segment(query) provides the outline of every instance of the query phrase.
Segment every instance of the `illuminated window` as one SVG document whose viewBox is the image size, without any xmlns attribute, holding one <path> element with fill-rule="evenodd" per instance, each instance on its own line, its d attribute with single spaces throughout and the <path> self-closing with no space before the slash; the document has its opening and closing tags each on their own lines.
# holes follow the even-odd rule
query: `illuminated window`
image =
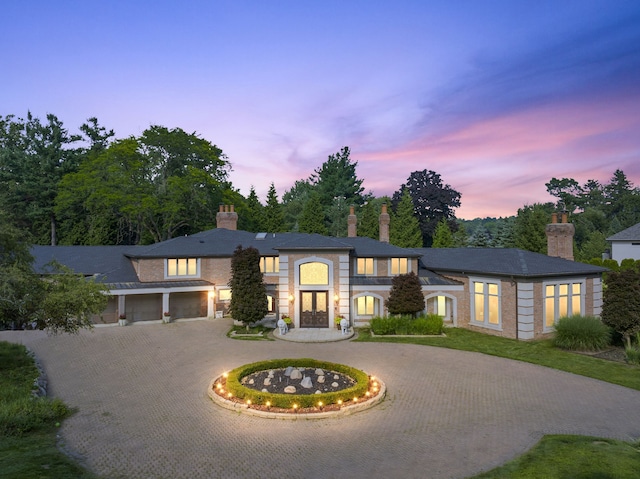
<svg viewBox="0 0 640 479">
<path fill-rule="evenodd" d="M 500 304 L 500 286 L 498 283 L 479 281 L 472 281 L 473 288 L 472 315 L 472 322 L 489 327 L 497 328 L 501 325 Z"/>
<path fill-rule="evenodd" d="M 373 296 L 360 296 L 356 298 L 356 312 L 358 316 L 372 316 L 376 313 L 379 300 Z"/>
<path fill-rule="evenodd" d="M 230 301 L 231 299 L 232 294 L 231 289 L 222 289 L 218 291 L 218 297 L 219 301 Z"/>
<path fill-rule="evenodd" d="M 404 274 L 408 273 L 408 258 L 391 258 L 390 261 L 391 266 L 390 271 L 391 269 L 391 275 L 397 275 Z"/>
<path fill-rule="evenodd" d="M 304 263 L 299 266 L 300 285 L 329 285 L 329 266 L 326 264 L 318 262 L 310 262 L 308 263 Z"/>
<path fill-rule="evenodd" d="M 357 258 L 357 275 L 374 275 L 374 262 L 373 258 Z"/>
<path fill-rule="evenodd" d="M 272 313 L 275 312 L 274 306 L 275 304 L 273 296 L 269 295 L 267 295 L 267 305 L 268 313 Z"/>
<path fill-rule="evenodd" d="M 448 299 L 444 296 L 439 295 L 431 299 L 432 303 L 433 313 L 438 315 L 442 317 L 447 317 L 446 299 Z"/>
<path fill-rule="evenodd" d="M 261 257 L 260 266 L 261 272 L 266 274 L 275 273 L 279 273 L 279 257 L 268 257 L 264 256 L 266 257 Z"/>
<path fill-rule="evenodd" d="M 582 309 L 583 287 L 581 282 L 574 283 L 557 283 L 544 285 L 544 307 L 545 329 L 551 329 L 560 317 L 582 314 Z"/>
<path fill-rule="evenodd" d="M 173 258 L 166 260 L 166 277 L 194 277 L 198 276 L 198 258 Z"/>
</svg>

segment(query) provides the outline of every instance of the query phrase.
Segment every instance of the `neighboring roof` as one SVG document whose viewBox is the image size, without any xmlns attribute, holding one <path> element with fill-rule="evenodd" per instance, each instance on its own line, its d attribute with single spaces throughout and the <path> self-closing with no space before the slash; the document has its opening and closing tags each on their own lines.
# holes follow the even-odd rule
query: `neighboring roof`
<svg viewBox="0 0 640 479">
<path fill-rule="evenodd" d="M 640 241 L 640 223 L 637 224 L 619 232 L 605 239 L 608 241 L 636 241 L 636 240 Z"/>
<path fill-rule="evenodd" d="M 451 272 L 466 274 L 484 274 L 525 278 L 552 276 L 595 275 L 608 271 L 605 268 L 513 248 L 422 248 L 414 250 L 422 254 L 421 261 L 425 267 L 438 273 Z"/>
<path fill-rule="evenodd" d="M 37 273 L 44 274 L 48 273 L 46 265 L 53 260 L 70 268 L 75 272 L 88 276 L 97 276 L 101 282 L 109 283 L 122 282 L 137 282 L 138 278 L 130 261 L 125 255 L 132 253 L 143 247 L 137 246 L 32 246 L 31 251 L 34 258 L 34 269 Z"/>
</svg>

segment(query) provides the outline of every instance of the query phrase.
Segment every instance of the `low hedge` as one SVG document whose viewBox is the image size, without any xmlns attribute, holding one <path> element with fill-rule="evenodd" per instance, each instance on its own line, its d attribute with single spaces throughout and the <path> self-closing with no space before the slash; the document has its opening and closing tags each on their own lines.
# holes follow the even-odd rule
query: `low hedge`
<svg viewBox="0 0 640 479">
<path fill-rule="evenodd" d="M 244 365 L 229 372 L 226 381 L 226 389 L 237 398 L 244 400 L 251 400 L 252 403 L 262 405 L 269 401 L 273 407 L 292 408 L 295 403 L 301 408 L 315 407 L 320 399 L 325 405 L 334 404 L 341 400 L 346 402 L 354 397 L 362 398 L 369 389 L 369 376 L 362 371 L 345 365 L 307 358 L 300 359 L 278 359 L 258 362 Z M 281 369 L 289 366 L 298 367 L 318 368 L 328 371 L 333 371 L 347 375 L 356 381 L 355 386 L 336 392 L 303 395 L 267 393 L 250 388 L 241 384 L 242 378 L 254 372 L 275 369 Z"/>
<path fill-rule="evenodd" d="M 379 335 L 438 335 L 442 334 L 444 328 L 443 319 L 441 316 L 434 314 L 430 314 L 415 318 L 408 316 L 374 317 L 370 322 L 370 327 L 374 334 Z"/>
</svg>

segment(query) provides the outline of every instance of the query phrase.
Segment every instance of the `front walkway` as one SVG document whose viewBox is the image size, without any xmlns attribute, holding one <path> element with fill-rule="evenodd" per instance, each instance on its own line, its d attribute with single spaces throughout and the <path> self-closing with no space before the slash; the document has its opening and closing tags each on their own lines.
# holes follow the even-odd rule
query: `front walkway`
<svg viewBox="0 0 640 479">
<path fill-rule="evenodd" d="M 34 351 L 48 374 L 50 392 L 78 411 L 63 423 L 60 433 L 66 451 L 105 478 L 325 478 L 464 478 L 499 465 L 525 452 L 545 434 L 582 434 L 631 440 L 640 438 L 640 391 L 530 364 L 468 352 L 413 345 L 343 341 L 323 343 L 299 343 L 280 341 L 238 341 L 225 336 L 232 322 L 227 319 L 131 327 L 101 328 L 75 335 L 51 337 L 41 332 L 0 332 L 0 339 L 23 343 Z M 344 363 L 383 378 L 387 387 L 387 399 L 375 408 L 346 417 L 317 420 L 283 421 L 233 413 L 212 403 L 205 390 L 213 377 L 246 363 L 281 357 L 308 357 Z"/>
<path fill-rule="evenodd" d="M 350 328 L 348 333 L 344 334 L 339 329 L 319 328 L 295 328 L 291 329 L 285 334 L 280 334 L 279 330 L 277 327 L 272 334 L 277 339 L 293 342 L 305 342 L 316 343 L 342 341 L 354 337 L 354 329 Z"/>
</svg>

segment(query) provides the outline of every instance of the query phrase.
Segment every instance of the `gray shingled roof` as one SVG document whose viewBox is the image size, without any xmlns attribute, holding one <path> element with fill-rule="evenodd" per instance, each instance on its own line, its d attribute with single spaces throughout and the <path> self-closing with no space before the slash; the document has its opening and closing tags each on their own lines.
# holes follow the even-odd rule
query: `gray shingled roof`
<svg viewBox="0 0 640 479">
<path fill-rule="evenodd" d="M 230 230 L 218 228 L 187 236 L 179 237 L 137 249 L 128 255 L 133 257 L 164 258 L 179 255 L 183 257 L 230 257 L 238 245 L 245 247 L 254 247 L 259 250 L 260 254 L 266 256 L 279 254 L 279 250 L 297 249 L 334 250 L 349 250 L 356 256 L 377 257 L 394 257 L 407 256 L 418 257 L 412 251 L 368 238 L 361 237 L 351 238 L 335 238 L 316 234 L 296 233 L 277 233 L 259 234 L 238 230 Z"/>
<path fill-rule="evenodd" d="M 513 248 L 422 248 L 414 250 L 422 254 L 421 261 L 424 267 L 437 273 L 454 272 L 468 274 L 488 274 L 515 277 L 533 277 L 583 275 L 600 274 L 608 270 L 605 268 Z"/>
<path fill-rule="evenodd" d="M 607 238 L 607 241 L 640 241 L 640 223 L 637 224 L 619 232 Z"/>
<path fill-rule="evenodd" d="M 33 246 L 31 252 L 34 257 L 34 269 L 37 273 L 47 274 L 46 264 L 54 260 L 70 268 L 75 272 L 81 273 L 87 276 L 97 276 L 101 282 L 109 283 L 124 282 L 137 282 L 138 278 L 130 261 L 125 255 L 129 254 L 143 247 L 137 246 Z"/>
</svg>

